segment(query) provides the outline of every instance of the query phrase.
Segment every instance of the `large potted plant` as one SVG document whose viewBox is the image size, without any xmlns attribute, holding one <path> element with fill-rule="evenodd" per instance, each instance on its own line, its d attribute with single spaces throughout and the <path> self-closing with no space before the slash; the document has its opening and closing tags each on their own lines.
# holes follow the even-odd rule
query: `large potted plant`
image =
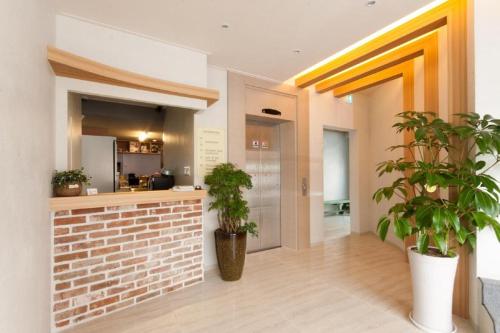
<svg viewBox="0 0 500 333">
<path fill-rule="evenodd" d="M 242 189 L 252 189 L 251 176 L 239 169 L 230 163 L 224 163 L 215 167 L 210 174 L 205 176 L 205 184 L 209 185 L 208 194 L 214 199 L 209 205 L 209 210 L 217 210 L 219 228 L 215 232 L 215 241 L 218 264 L 221 274 L 222 279 L 226 281 L 232 281 L 239 280 L 242 274 L 245 258 L 247 232 L 254 236 L 257 235 L 257 225 L 253 222 L 247 222 L 249 210 L 247 203 L 243 198 Z"/>
<path fill-rule="evenodd" d="M 414 235 L 417 245 L 407 248 L 411 270 L 413 289 L 413 308 L 409 318 L 415 325 L 428 331 L 449 333 L 455 330 L 452 320 L 452 299 L 455 274 L 459 257 L 456 252 L 456 248 L 466 244 L 474 249 L 476 241 L 475 232 L 489 226 L 493 228 L 500 242 L 500 224 L 496 219 L 499 213 L 499 192 L 498 181 L 487 173 L 500 162 L 500 120 L 487 115 L 483 117 L 473 113 L 458 115 L 460 125 L 453 125 L 442 120 L 432 113 L 404 112 L 397 116 L 402 120 L 393 125 L 397 133 L 408 131 L 414 133 L 414 139 L 407 144 L 389 147 L 390 150 L 406 150 L 414 157 L 409 161 L 402 158 L 383 162 L 378 165 L 379 176 L 396 172 L 400 176 L 388 186 L 378 189 L 373 196 L 377 203 L 384 199 L 391 200 L 392 205 L 386 214 L 379 219 L 377 232 L 384 241 L 391 223 L 396 236 L 402 239 Z"/>
<path fill-rule="evenodd" d="M 83 168 L 79 169 L 64 171 L 55 171 L 52 180 L 53 188 L 55 196 L 61 197 L 76 196 L 81 194 L 83 184 L 89 185 L 90 177 L 85 174 Z"/>
</svg>

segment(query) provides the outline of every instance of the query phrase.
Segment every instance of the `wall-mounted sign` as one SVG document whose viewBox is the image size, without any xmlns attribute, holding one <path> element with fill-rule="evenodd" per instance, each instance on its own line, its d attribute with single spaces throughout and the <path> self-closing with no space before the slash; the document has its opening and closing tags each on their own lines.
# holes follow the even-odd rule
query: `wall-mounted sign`
<svg viewBox="0 0 500 333">
<path fill-rule="evenodd" d="M 197 174 L 200 180 L 203 180 L 206 174 L 210 173 L 213 168 L 220 163 L 224 163 L 227 161 L 226 148 L 226 137 L 224 129 L 206 128 L 197 128 L 195 136 L 195 153 L 196 159 L 195 161 L 197 169 Z"/>
</svg>

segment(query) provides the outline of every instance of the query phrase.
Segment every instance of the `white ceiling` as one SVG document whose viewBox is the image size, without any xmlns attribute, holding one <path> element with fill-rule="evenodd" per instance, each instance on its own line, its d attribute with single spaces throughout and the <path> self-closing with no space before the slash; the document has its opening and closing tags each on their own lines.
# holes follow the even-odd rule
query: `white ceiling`
<svg viewBox="0 0 500 333">
<path fill-rule="evenodd" d="M 209 54 L 208 60 L 210 64 L 225 68 L 237 70 L 281 81 L 285 80 L 336 52 L 341 50 L 406 15 L 433 1 L 430 0 L 378 0 L 376 5 L 371 7 L 366 6 L 367 0 L 108 0 L 55 0 L 58 12 L 69 14 L 153 37 L 169 42 L 205 51 Z M 221 24 L 228 24 L 230 29 L 222 29 Z M 294 49 L 301 49 L 301 54 L 294 54 Z"/>
</svg>

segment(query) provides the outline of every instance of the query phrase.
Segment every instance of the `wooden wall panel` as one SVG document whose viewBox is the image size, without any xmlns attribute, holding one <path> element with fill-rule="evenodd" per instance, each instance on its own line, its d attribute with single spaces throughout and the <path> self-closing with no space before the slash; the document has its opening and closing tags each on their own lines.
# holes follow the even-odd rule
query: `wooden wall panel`
<svg viewBox="0 0 500 333">
<path fill-rule="evenodd" d="M 412 32 L 421 36 L 421 31 L 417 26 L 416 21 L 421 28 L 425 22 L 435 25 L 437 19 L 447 27 L 448 81 L 448 110 L 439 110 L 439 50 L 437 37 L 426 45 L 423 50 L 424 60 L 424 110 L 448 115 L 449 121 L 453 123 L 458 122 L 454 114 L 470 112 L 468 108 L 467 55 L 468 40 L 467 27 L 467 0 L 449 0 L 449 1 L 405 24 L 343 55 L 316 69 L 297 78 L 296 85 L 302 87 L 324 80 L 316 85 L 317 92 L 324 92 L 333 88 L 335 96 L 342 96 L 355 91 L 368 87 L 369 77 L 376 78 L 375 72 L 381 72 L 397 65 L 409 58 L 419 56 L 418 50 L 408 50 L 408 52 L 397 52 L 412 44 L 405 45 L 394 51 L 389 50 L 402 44 L 395 42 L 407 37 Z M 469 318 L 469 258 L 466 247 L 459 250 L 460 257 L 455 284 L 453 313 L 465 318 Z M 409 99 L 405 98 L 404 110 L 413 110 L 413 106 Z M 408 238 L 404 244 L 409 246 L 414 243 L 414 239 Z M 384 52 L 388 52 L 377 59 L 369 59 Z M 450 190 L 450 198 L 457 195 Z M 412 138 L 407 136 L 404 141 L 408 141 Z M 451 155 L 452 160 L 460 157 Z M 388 80 L 397 76 L 385 77 Z M 357 64 L 361 64 L 357 67 L 349 68 Z M 408 152 L 405 158 L 411 158 Z M 405 95 L 409 96 L 410 92 L 406 91 Z M 373 86 L 377 80 L 372 80 Z"/>
<path fill-rule="evenodd" d="M 163 80 L 127 71 L 107 65 L 49 46 L 47 49 L 47 56 L 53 70 L 56 75 L 66 77 L 89 81 L 155 92 L 179 96 L 203 100 L 207 101 L 208 106 L 219 100 L 219 92 L 216 90 L 184 84 Z"/>
</svg>

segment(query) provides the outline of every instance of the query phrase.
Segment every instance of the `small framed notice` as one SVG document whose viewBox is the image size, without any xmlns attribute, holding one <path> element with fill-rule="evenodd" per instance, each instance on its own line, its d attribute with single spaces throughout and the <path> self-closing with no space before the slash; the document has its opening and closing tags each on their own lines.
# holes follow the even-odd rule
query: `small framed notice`
<svg viewBox="0 0 500 333">
<path fill-rule="evenodd" d="M 88 196 L 97 195 L 98 193 L 98 189 L 96 188 L 87 188 L 86 191 Z"/>
<path fill-rule="evenodd" d="M 199 128 L 196 130 L 195 141 L 195 162 L 197 170 L 197 174 L 200 179 L 203 180 L 206 174 L 210 173 L 213 168 L 220 163 L 224 163 L 227 161 L 226 148 L 226 133 L 224 129 L 208 128 Z"/>
</svg>

